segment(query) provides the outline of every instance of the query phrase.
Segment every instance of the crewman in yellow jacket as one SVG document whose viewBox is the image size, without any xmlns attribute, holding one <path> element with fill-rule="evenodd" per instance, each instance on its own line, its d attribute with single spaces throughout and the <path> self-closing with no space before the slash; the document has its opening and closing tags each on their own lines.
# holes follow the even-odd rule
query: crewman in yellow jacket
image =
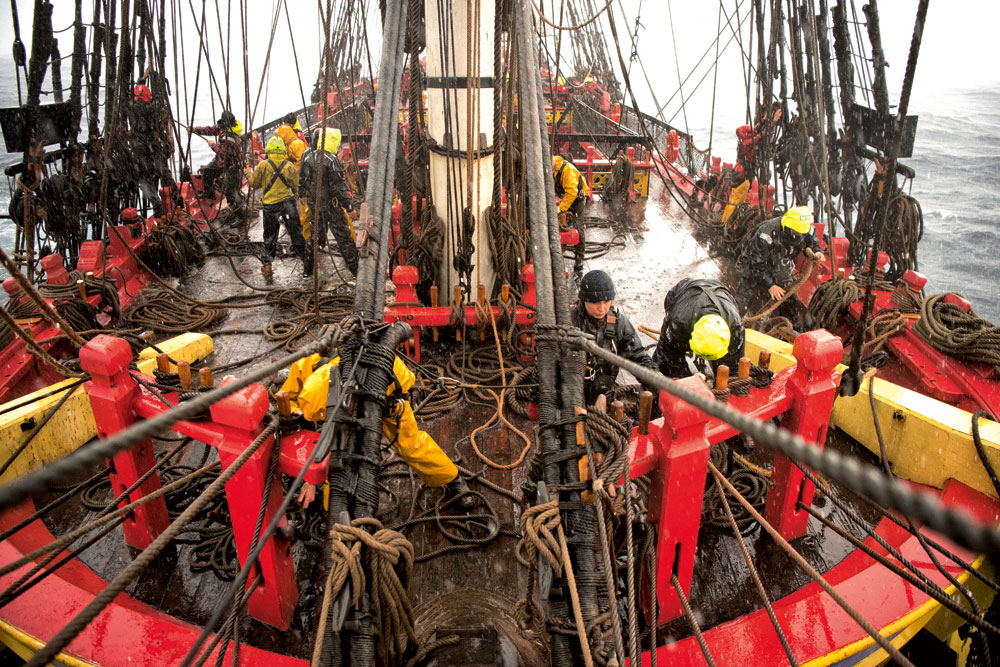
<svg viewBox="0 0 1000 667">
<path fill-rule="evenodd" d="M 260 162 L 253 171 L 249 178 L 250 187 L 255 189 L 260 188 L 263 192 L 263 227 L 264 247 L 261 259 L 265 278 L 270 282 L 273 262 L 277 249 L 278 233 L 283 222 L 291 240 L 293 249 L 303 261 L 305 275 L 312 275 L 312 254 L 308 252 L 302 235 L 296 203 L 298 190 L 298 172 L 288 158 L 284 143 L 279 137 L 273 137 L 265 147 L 266 159 Z"/>
<path fill-rule="evenodd" d="M 553 175 L 556 195 L 561 198 L 558 206 L 560 213 L 569 212 L 578 217 L 582 214 L 585 202 L 590 199 L 590 189 L 585 179 L 579 171 L 572 163 L 558 155 L 553 157 Z"/>
<path fill-rule="evenodd" d="M 301 168 L 302 155 L 307 148 L 307 144 L 299 136 L 295 129 L 299 122 L 291 112 L 283 118 L 283 123 L 276 131 L 276 135 L 284 141 L 287 151 L 287 157 L 297 171 Z M 311 217 L 308 205 L 305 201 L 300 201 L 299 208 L 302 231 L 304 240 L 309 242 L 311 235 Z"/>
<path fill-rule="evenodd" d="M 584 264 L 584 255 L 586 243 L 584 228 L 579 219 L 582 215 L 585 203 L 590 200 L 590 189 L 586 180 L 575 166 L 569 161 L 557 155 L 553 157 L 553 176 L 555 188 L 555 193 L 560 199 L 558 206 L 561 228 L 575 226 L 578 231 L 579 238 L 574 255 L 574 271 L 578 277 L 582 275 Z"/>
<path fill-rule="evenodd" d="M 399 386 L 392 382 L 386 391 L 389 398 L 387 411 L 382 420 L 382 432 L 403 459 L 417 472 L 424 484 L 430 487 L 446 487 L 446 495 L 460 496 L 456 503 L 463 509 L 470 509 L 475 503 L 464 480 L 459 474 L 456 466 L 427 432 L 420 430 L 407 397 L 415 381 L 414 373 L 396 355 L 392 369 Z M 281 387 L 290 397 L 293 410 L 302 414 L 305 419 L 312 422 L 321 422 L 325 419 L 331 367 L 339 365 L 339 356 L 321 365 L 321 355 L 314 354 L 297 361 L 290 367 L 288 377 Z"/>
</svg>

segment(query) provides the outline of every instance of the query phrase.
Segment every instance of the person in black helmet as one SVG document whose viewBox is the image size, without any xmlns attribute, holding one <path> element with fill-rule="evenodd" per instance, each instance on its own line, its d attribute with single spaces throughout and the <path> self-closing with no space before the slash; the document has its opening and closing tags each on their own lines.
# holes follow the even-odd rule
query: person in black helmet
<svg viewBox="0 0 1000 667">
<path fill-rule="evenodd" d="M 578 295 L 578 302 L 571 308 L 571 317 L 573 324 L 585 333 L 593 335 L 598 345 L 645 367 L 655 370 L 656 366 L 650 356 L 645 352 L 636 329 L 621 310 L 613 305 L 616 294 L 613 282 L 608 274 L 601 270 L 592 270 L 582 277 Z M 617 380 L 619 369 L 612 363 L 588 355 L 584 387 L 586 405 L 594 405 L 601 409 L 605 407 Z"/>
</svg>

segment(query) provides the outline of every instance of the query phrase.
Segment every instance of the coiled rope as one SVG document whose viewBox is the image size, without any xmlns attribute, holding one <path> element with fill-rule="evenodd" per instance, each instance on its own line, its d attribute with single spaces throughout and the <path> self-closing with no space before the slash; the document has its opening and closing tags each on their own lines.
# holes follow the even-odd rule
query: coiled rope
<svg viewBox="0 0 1000 667">
<path fill-rule="evenodd" d="M 1000 374 L 1000 328 L 981 318 L 972 310 L 966 312 L 958 305 L 944 302 L 946 294 L 936 294 L 926 298 L 920 305 L 920 318 L 914 323 L 913 331 L 936 349 L 957 358 L 972 362 L 985 363 L 992 366 Z"/>
<path fill-rule="evenodd" d="M 330 531 L 330 540 L 332 564 L 325 584 L 324 597 L 318 627 L 326 627 L 331 601 L 336 598 L 349 578 L 351 583 L 351 605 L 356 605 L 366 588 L 365 571 L 371 572 L 373 583 L 371 594 L 377 632 L 377 648 L 380 664 L 387 665 L 400 663 L 409 645 L 416 642 L 413 614 L 407 593 L 407 587 L 413 566 L 414 552 L 413 545 L 401 533 L 383 528 L 381 522 L 373 518 L 356 518 L 349 527 L 338 523 Z M 318 665 L 322 646 L 321 633 L 314 647 L 311 665 Z M 366 527 L 374 528 L 374 533 L 369 533 Z"/>
</svg>

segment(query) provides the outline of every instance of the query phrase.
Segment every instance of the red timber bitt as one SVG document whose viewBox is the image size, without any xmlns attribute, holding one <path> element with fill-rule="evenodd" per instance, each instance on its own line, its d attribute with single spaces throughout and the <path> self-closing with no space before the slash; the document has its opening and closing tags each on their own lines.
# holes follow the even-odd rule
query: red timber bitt
<svg viewBox="0 0 1000 667">
<path fill-rule="evenodd" d="M 139 392 L 139 386 L 129 373 L 132 354 L 129 344 L 121 339 L 102 334 L 89 341 L 81 350 L 79 358 L 82 369 L 92 377 L 86 386 L 94 415 L 99 437 L 105 439 L 129 427 L 138 420 L 131 405 Z M 170 522 L 164 497 L 160 497 L 136 509 L 126 517 L 123 526 L 126 544 L 137 549 L 145 549 L 166 529 Z M 116 497 L 136 482 L 156 464 L 155 453 L 150 439 L 146 439 L 108 459 L 112 490 Z M 122 506 L 138 500 L 161 488 L 160 477 L 154 473 L 118 505 Z"/>
<path fill-rule="evenodd" d="M 226 484 L 226 495 L 233 527 L 236 548 L 241 566 L 248 561 L 260 506 L 265 506 L 262 526 L 267 526 L 279 512 L 282 501 L 282 487 L 276 470 L 267 499 L 263 495 L 275 441 L 273 434 L 263 443 Z M 288 530 L 277 530 L 265 544 L 257 563 L 246 580 L 246 589 L 250 588 L 258 573 L 263 580 L 248 601 L 248 610 L 253 617 L 280 629 L 288 629 L 298 598 L 298 593 Z M 228 468 L 264 429 L 264 420 L 270 406 L 266 388 L 258 382 L 212 405 L 210 411 L 212 419 L 221 428 L 222 438 L 217 447 L 223 468 Z M 279 526 L 287 528 L 287 520 L 282 516 Z M 223 380 L 223 385 L 236 380 Z"/>
<path fill-rule="evenodd" d="M 738 430 L 718 419 L 712 418 L 683 400 L 661 390 L 659 398 L 663 419 L 639 425 L 633 432 L 629 450 L 631 479 L 650 475 L 649 521 L 657 526 L 656 572 L 661 624 L 684 613 L 681 602 L 671 582 L 674 574 L 686 596 L 690 594 L 705 488 L 710 447 L 738 434 Z M 730 395 L 729 406 L 761 422 L 780 416 L 783 429 L 797 433 L 808 443 L 818 447 L 823 446 L 840 375 L 836 368 L 844 350 L 839 339 L 823 329 L 799 335 L 793 348 L 798 364 L 777 373 L 768 387 L 755 387 L 746 396 Z M 766 518 L 788 539 L 804 534 L 809 514 L 797 508 L 798 500 L 811 505 L 813 486 L 792 462 L 780 454 L 775 454 L 771 487 L 767 500 Z M 690 391 L 714 400 L 714 395 L 699 375 L 673 381 Z"/>
<path fill-rule="evenodd" d="M 274 435 L 268 437 L 226 484 L 226 495 L 231 517 L 236 548 L 241 566 L 247 564 L 260 507 L 264 507 L 263 526 L 279 514 L 282 496 L 279 472 L 295 475 L 308 464 L 304 482 L 318 485 L 327 478 L 328 458 L 318 464 L 310 460 L 319 433 L 302 430 L 282 436 L 277 467 L 272 478 L 269 495 L 263 498 L 275 441 Z M 100 437 L 106 438 L 140 420 L 153 418 L 173 408 L 178 402 L 177 392 L 163 392 L 167 405 L 142 388 L 130 374 L 131 351 L 126 341 L 100 334 L 85 345 L 80 354 L 81 365 L 92 377 L 88 389 Z M 263 431 L 270 403 L 264 386 L 255 382 L 210 406 L 210 419 L 180 420 L 171 429 L 217 449 L 223 470 L 231 465 Z M 298 598 L 294 566 L 284 517 L 278 530 L 263 546 L 258 560 L 249 573 L 246 586 L 250 588 L 259 575 L 261 580 L 248 601 L 249 612 L 254 618 L 280 629 L 288 629 Z M 135 511 L 131 524 L 126 523 L 126 542 L 132 546 L 145 547 L 169 525 L 165 502 L 159 499 Z M 151 443 L 147 440 L 115 456 L 112 477 L 113 488 L 119 493 L 156 463 Z M 159 477 L 155 473 L 129 497 L 133 501 L 160 487 Z M 236 378 L 227 378 L 222 385 L 234 382 Z"/>
<path fill-rule="evenodd" d="M 835 366 L 842 361 L 843 345 L 839 339 L 825 330 L 815 330 L 797 336 L 793 346 L 793 353 L 797 361 L 794 372 L 787 384 L 787 391 L 792 400 L 790 409 L 781 418 L 781 428 L 796 433 L 808 444 L 822 449 L 825 443 L 833 402 L 836 396 L 840 375 Z M 800 500 L 804 505 L 812 505 L 815 486 L 795 463 L 784 455 L 776 453 L 774 457 L 771 480 L 772 487 L 767 497 L 764 516 L 787 541 L 805 534 L 809 514 L 796 506 Z"/>
<path fill-rule="evenodd" d="M 661 390 L 659 403 L 663 416 L 661 427 L 655 432 L 654 439 L 658 465 L 650 476 L 649 521 L 657 526 L 656 571 L 658 597 L 661 623 L 683 614 L 683 607 L 670 578 L 674 573 L 686 595 L 690 594 L 711 442 L 705 433 L 709 416 L 687 403 Z M 676 381 L 680 386 L 714 400 L 713 395 L 701 377 L 694 376 Z"/>
<path fill-rule="evenodd" d="M 417 268 L 409 265 L 399 265 L 392 271 L 392 281 L 396 288 L 395 302 L 384 307 L 383 315 L 386 322 L 405 321 L 412 327 L 414 361 L 420 362 L 421 338 L 421 328 L 431 327 L 435 332 L 438 327 L 455 327 L 459 332 L 463 325 L 469 327 L 482 326 L 489 327 L 493 321 L 502 324 L 505 311 L 512 314 L 516 326 L 523 331 L 535 327 L 535 292 L 534 266 L 529 264 L 521 269 L 524 291 L 521 302 L 511 303 L 509 286 L 502 286 L 498 303 L 490 305 L 481 303 L 462 306 L 460 291 L 450 305 L 439 305 L 436 298 L 432 296 L 432 305 L 426 306 L 419 301 L 416 288 L 419 276 Z M 488 313 L 492 309 L 492 318 L 480 323 L 478 312 Z"/>
</svg>

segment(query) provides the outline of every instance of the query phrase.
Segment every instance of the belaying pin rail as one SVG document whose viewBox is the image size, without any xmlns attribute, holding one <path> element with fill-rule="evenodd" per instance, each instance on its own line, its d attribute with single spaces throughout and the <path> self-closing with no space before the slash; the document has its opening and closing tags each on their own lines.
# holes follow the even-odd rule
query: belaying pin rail
<svg viewBox="0 0 1000 667">
<path fill-rule="evenodd" d="M 690 595 L 710 447 L 739 434 L 735 428 L 702 412 L 683 400 L 661 391 L 658 398 L 663 418 L 649 422 L 642 418 L 632 435 L 629 451 L 631 480 L 649 474 L 649 520 L 657 525 L 656 567 L 657 591 L 660 611 L 659 624 L 683 614 L 681 601 L 671 583 L 671 576 L 676 575 L 686 595 Z M 844 351 L 840 340 L 823 329 L 802 334 L 796 338 L 793 349 L 798 364 L 775 374 L 769 387 L 755 387 L 745 396 L 731 394 L 728 405 L 762 421 L 780 417 L 782 428 L 795 432 L 808 443 L 823 447 L 840 376 L 836 368 Z M 770 487 L 764 516 L 787 540 L 805 534 L 809 515 L 797 506 L 797 501 L 811 506 L 815 486 L 790 459 L 775 453 Z M 674 380 L 690 391 L 712 397 L 711 390 L 700 375 Z M 640 415 L 648 414 L 648 408 L 642 410 L 649 394 L 645 391 L 640 401 Z M 742 376 L 749 377 L 748 364 L 744 364 Z M 717 377 L 729 377 L 728 369 Z"/>
<path fill-rule="evenodd" d="M 141 419 L 150 419 L 170 410 L 179 402 L 177 392 L 162 392 L 166 405 L 142 387 L 130 373 L 131 350 L 126 340 L 99 334 L 82 348 L 80 358 L 82 368 L 91 375 L 88 391 L 100 437 L 107 438 Z M 281 437 L 278 464 L 266 500 L 263 495 L 276 438 L 268 438 L 226 484 L 226 494 L 240 566 L 246 565 L 260 506 L 265 505 L 264 525 L 268 525 L 280 508 L 282 497 L 280 472 L 294 476 L 305 466 L 320 434 L 311 431 L 300 430 Z M 208 419 L 178 421 L 170 429 L 216 448 L 223 470 L 231 465 L 262 431 L 270 405 L 266 388 L 255 382 L 210 406 Z M 255 567 L 262 580 L 248 600 L 248 611 L 255 618 L 281 630 L 289 627 L 298 597 L 295 573 L 287 532 L 279 529 L 264 546 Z M 160 498 L 136 510 L 124 525 L 126 544 L 145 549 L 169 524 L 165 502 Z M 152 443 L 146 440 L 114 457 L 111 475 L 113 489 L 119 493 L 136 481 L 156 463 Z M 305 476 L 306 483 L 321 484 L 327 479 L 328 458 L 318 462 L 311 462 Z M 122 503 L 132 502 L 161 487 L 159 476 L 155 473 Z M 248 589 L 257 576 L 252 574 L 247 580 Z M 221 384 L 233 383 L 236 378 L 226 378 Z"/>
</svg>

